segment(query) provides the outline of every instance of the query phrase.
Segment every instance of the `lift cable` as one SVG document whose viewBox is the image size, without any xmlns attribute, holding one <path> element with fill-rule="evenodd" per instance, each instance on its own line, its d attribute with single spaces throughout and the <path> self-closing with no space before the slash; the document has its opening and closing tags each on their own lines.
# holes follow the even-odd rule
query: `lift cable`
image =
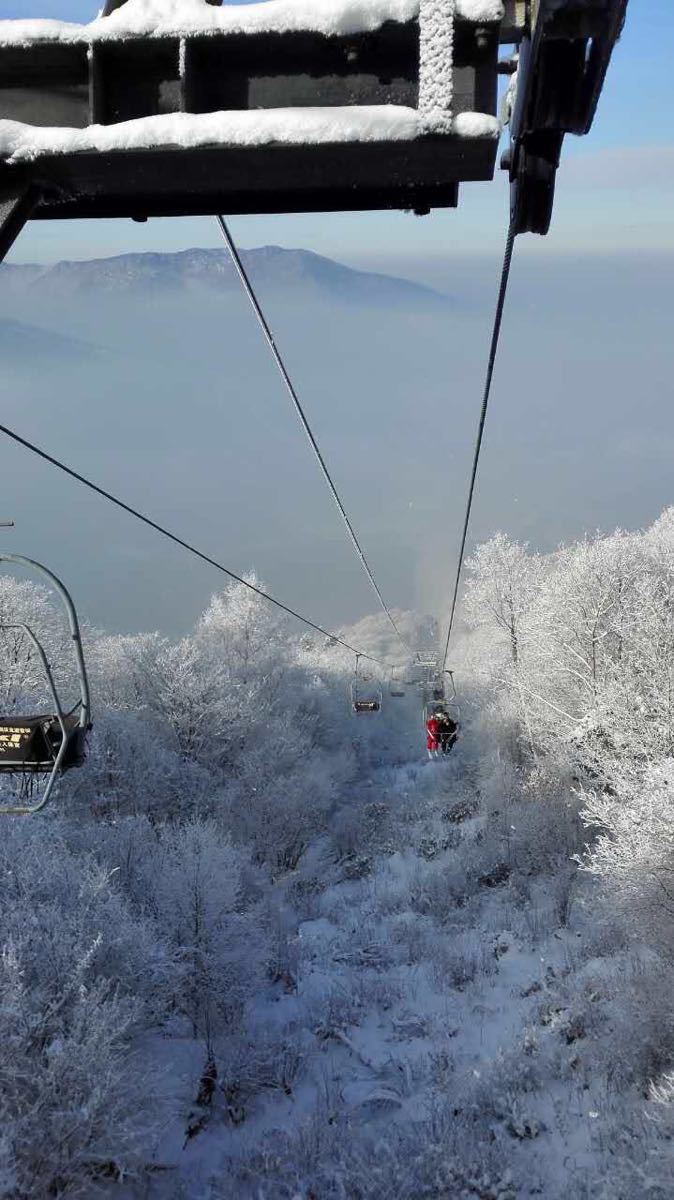
<svg viewBox="0 0 674 1200">
<path fill-rule="evenodd" d="M 509 225 L 492 334 L 484 389 L 479 419 L 464 521 L 448 627 L 441 667 L 443 673 L 446 668 L 462 573 L 464 557 L 480 456 L 493 376 L 499 341 L 516 234 L 514 223 L 511 221 Z"/>
<path fill-rule="evenodd" d="M 0 424 L 0 432 L 29 451 L 57 468 L 75 480 L 206 563 L 297 620 L 359 657 L 374 662 L 388 670 L 390 665 L 384 661 L 357 649 L 348 642 L 299 613 L 270 594 L 252 584 L 223 565 L 196 547 L 134 508 L 38 446 L 24 438 L 7 426 Z"/>
<path fill-rule="evenodd" d="M 234 266 L 267 342 L 282 378 L 335 503 L 343 520 L 356 553 L 380 605 L 406 652 L 412 656 L 413 651 L 402 634 L 381 592 L 331 475 L 273 335 L 224 217 L 219 214 L 216 219 Z"/>
</svg>

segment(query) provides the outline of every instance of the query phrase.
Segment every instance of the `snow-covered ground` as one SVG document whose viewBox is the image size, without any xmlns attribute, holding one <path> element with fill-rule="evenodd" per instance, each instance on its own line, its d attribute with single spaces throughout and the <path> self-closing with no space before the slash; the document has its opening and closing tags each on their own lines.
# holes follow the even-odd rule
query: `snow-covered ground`
<svg viewBox="0 0 674 1200">
<path fill-rule="evenodd" d="M 296 1197 L 493 1197 L 633 1195 L 602 1183 L 606 1165 L 620 1151 L 625 1136 L 644 1139 L 647 1125 L 643 1095 L 621 1089 L 612 1042 L 626 1033 L 614 1006 L 617 990 L 627 1002 L 640 975 L 638 958 L 615 942 L 592 900 L 596 885 L 570 862 L 581 838 L 572 814 L 545 814 L 499 791 L 498 770 L 485 789 L 474 736 L 469 731 L 450 761 L 379 768 L 342 794 L 325 835 L 316 841 L 297 868 L 274 883 L 274 902 L 283 930 L 283 952 L 276 978 L 249 1004 L 244 1045 L 237 1041 L 233 1062 L 225 1064 L 212 1104 L 195 1106 L 204 1055 L 191 1039 L 154 1039 L 152 1069 L 170 1073 L 176 1110 L 156 1145 L 152 1196 L 289 1198 Z"/>
</svg>

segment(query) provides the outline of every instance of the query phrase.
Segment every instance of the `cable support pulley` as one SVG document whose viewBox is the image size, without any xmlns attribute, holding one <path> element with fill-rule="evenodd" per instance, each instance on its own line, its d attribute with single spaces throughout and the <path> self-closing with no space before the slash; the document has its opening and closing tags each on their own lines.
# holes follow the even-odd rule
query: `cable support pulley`
<svg viewBox="0 0 674 1200">
<path fill-rule="evenodd" d="M 226 221 L 222 215 L 217 215 L 216 220 L 241 283 L 263 333 L 282 379 L 336 506 L 344 523 L 357 556 L 380 605 L 407 654 L 413 653 L 401 632 L 382 594 L 332 477 L 283 358 L 279 350 L 273 333 L 263 311 Z"/>
<path fill-rule="evenodd" d="M 390 664 L 383 660 L 359 650 L 346 641 L 243 578 L 221 563 L 143 513 L 129 505 L 116 496 L 5 425 L 0 424 L 0 432 L 18 444 L 78 482 L 172 542 L 249 590 L 261 598 L 318 633 L 352 653 L 388 669 Z"/>
<path fill-rule="evenodd" d="M 508 231 L 492 333 L 482 401 L 479 418 L 466 506 L 447 633 L 440 671 L 445 672 L 448 658 L 462 574 L 465 550 L 476 484 L 477 474 L 498 348 L 516 234 L 515 223 L 511 220 Z"/>
</svg>

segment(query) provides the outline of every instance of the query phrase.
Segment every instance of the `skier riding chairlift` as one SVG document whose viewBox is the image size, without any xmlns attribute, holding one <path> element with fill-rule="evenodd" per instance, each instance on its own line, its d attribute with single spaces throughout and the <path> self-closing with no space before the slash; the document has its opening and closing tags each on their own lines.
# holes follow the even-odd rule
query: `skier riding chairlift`
<svg viewBox="0 0 674 1200">
<path fill-rule="evenodd" d="M 427 749 L 429 758 L 437 758 L 440 751 L 439 723 L 437 714 L 432 711 L 425 723 L 427 734 Z"/>
<path fill-rule="evenodd" d="M 450 753 L 458 738 L 458 722 L 452 718 L 445 708 L 438 706 L 428 708 L 425 723 L 427 738 L 427 749 L 429 758 L 436 758 L 441 755 L 445 756 Z"/>
</svg>

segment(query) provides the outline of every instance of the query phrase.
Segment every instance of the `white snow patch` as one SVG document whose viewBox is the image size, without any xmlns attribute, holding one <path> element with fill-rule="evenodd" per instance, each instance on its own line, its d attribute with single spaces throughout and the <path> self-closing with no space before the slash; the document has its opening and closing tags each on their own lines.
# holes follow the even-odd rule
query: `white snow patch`
<svg viewBox="0 0 674 1200">
<path fill-rule="evenodd" d="M 475 112 L 464 112 L 456 115 L 452 123 L 452 132 L 458 136 L 468 138 L 498 138 L 501 130 L 500 122 L 497 117 L 487 114 Z"/>
<path fill-rule="evenodd" d="M 456 15 L 468 21 L 475 22 L 494 22 L 501 21 L 506 13 L 502 0 L 456 0 Z"/>
<path fill-rule="evenodd" d="M 0 156 L 9 163 L 31 161 L 42 156 L 92 151 L 126 151 L 152 148 L 222 146 L 256 146 L 272 144 L 319 144 L 413 140 L 428 131 L 423 115 L 415 109 L 391 105 L 237 111 L 202 114 L 171 114 L 149 117 L 108 126 L 93 125 L 84 129 L 37 127 L 13 121 L 0 121 Z M 498 121 L 485 114 L 462 113 L 456 119 L 453 130 L 461 137 L 498 137 Z"/>
<path fill-rule="evenodd" d="M 74 152 L 128 150 L 176 146 L 183 148 L 212 145 L 248 146 L 268 144 L 311 144 L 413 139 L 420 133 L 419 115 L 415 109 L 383 105 L 234 111 L 199 114 L 169 114 L 137 119 L 108 126 L 93 125 L 83 129 L 35 127 L 12 121 L 0 121 L 0 154 L 11 162 L 30 160 L 45 154 L 66 154 Z"/>
<path fill-rule="evenodd" d="M 107 17 L 100 17 L 87 24 L 45 19 L 0 20 L 0 44 L 26 45 L 37 40 L 71 43 L 121 39 L 132 36 L 187 36 L 191 34 L 309 31 L 329 35 L 347 35 L 378 30 L 386 21 L 407 22 L 419 16 L 420 0 L 273 0 L 240 6 L 213 7 L 204 0 L 129 0 Z M 472 22 L 494 22 L 503 19 L 504 9 L 501 0 L 455 0 L 456 15 Z M 427 0 L 421 0 L 422 9 Z"/>
</svg>

